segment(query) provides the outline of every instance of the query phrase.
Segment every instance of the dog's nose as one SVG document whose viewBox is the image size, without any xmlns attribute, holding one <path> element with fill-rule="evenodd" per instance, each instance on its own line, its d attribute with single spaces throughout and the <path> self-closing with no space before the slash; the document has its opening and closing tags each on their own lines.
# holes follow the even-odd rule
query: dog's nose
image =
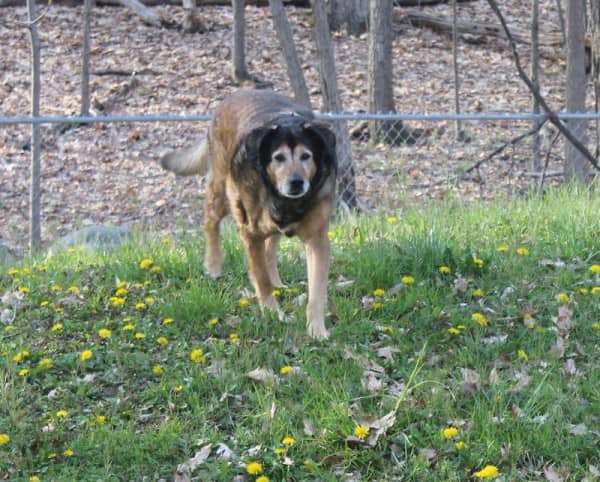
<svg viewBox="0 0 600 482">
<path fill-rule="evenodd" d="M 300 178 L 293 178 L 293 179 L 289 181 L 289 193 L 292 195 L 297 195 L 304 194 L 304 179 Z"/>
</svg>

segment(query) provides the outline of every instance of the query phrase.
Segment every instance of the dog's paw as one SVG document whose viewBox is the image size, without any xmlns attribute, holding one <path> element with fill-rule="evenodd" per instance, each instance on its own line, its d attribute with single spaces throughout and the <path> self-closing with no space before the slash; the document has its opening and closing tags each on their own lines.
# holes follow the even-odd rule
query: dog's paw
<svg viewBox="0 0 600 482">
<path fill-rule="evenodd" d="M 222 273 L 222 263 L 205 263 L 204 266 L 204 271 L 208 276 L 214 280 L 215 280 L 221 277 Z"/>
<path fill-rule="evenodd" d="M 308 322 L 307 326 L 307 330 L 310 337 L 316 340 L 325 340 L 329 338 L 329 331 L 325 327 L 323 322 L 317 323 L 312 322 Z"/>
</svg>

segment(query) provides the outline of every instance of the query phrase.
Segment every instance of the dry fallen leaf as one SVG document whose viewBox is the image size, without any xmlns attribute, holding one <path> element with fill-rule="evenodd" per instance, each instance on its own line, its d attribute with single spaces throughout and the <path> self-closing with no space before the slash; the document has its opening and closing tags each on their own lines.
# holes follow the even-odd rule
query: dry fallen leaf
<svg viewBox="0 0 600 482">
<path fill-rule="evenodd" d="M 353 435 L 349 435 L 345 441 L 365 446 L 375 447 L 380 437 L 385 433 L 387 429 L 394 425 L 396 418 L 395 411 L 392 411 L 380 418 L 375 418 L 367 417 L 359 418 L 359 423 L 363 426 L 369 429 L 368 435 L 363 440 Z"/>
<path fill-rule="evenodd" d="M 252 379 L 269 385 L 273 385 L 278 382 L 278 378 L 275 374 L 273 370 L 269 368 L 257 368 L 247 373 L 247 376 Z"/>
<path fill-rule="evenodd" d="M 174 477 L 174 482 L 189 482 L 191 479 L 191 475 L 200 465 L 204 464 L 210 455 L 212 444 L 207 444 L 198 451 L 194 456 L 184 463 L 177 466 Z"/>
</svg>

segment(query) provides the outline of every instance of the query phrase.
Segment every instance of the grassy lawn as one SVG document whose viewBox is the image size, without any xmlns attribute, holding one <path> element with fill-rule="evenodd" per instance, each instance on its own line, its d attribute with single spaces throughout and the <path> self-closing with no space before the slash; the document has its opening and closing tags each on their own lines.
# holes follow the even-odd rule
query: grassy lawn
<svg viewBox="0 0 600 482">
<path fill-rule="evenodd" d="M 252 298 L 239 239 L 233 227 L 225 228 L 227 264 L 223 279 L 215 283 L 202 275 L 202 240 L 197 235 L 140 242 L 110 253 L 91 255 L 76 249 L 0 269 L 0 480 L 47 481 L 147 480 L 348 481 L 393 480 L 598 480 L 600 465 L 600 195 L 570 189 L 535 198 L 473 206 L 449 202 L 375 218 L 339 219 L 331 227 L 333 263 L 330 279 L 331 339 L 321 344 L 308 339 L 304 325 L 305 266 L 299 241 L 284 241 L 280 270 L 289 287 L 278 294 L 290 320 L 279 323 L 272 314 L 262 314 Z"/>
</svg>

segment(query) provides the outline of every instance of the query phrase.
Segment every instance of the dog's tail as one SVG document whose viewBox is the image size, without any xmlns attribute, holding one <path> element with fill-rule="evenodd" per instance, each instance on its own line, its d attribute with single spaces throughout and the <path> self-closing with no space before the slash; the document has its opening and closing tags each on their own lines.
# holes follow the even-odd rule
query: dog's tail
<svg viewBox="0 0 600 482">
<path fill-rule="evenodd" d="M 208 171 L 210 158 L 209 145 L 208 140 L 203 140 L 188 148 L 166 154 L 160 160 L 161 166 L 165 169 L 173 172 L 178 175 L 186 176 L 196 174 L 203 174 Z"/>
</svg>

